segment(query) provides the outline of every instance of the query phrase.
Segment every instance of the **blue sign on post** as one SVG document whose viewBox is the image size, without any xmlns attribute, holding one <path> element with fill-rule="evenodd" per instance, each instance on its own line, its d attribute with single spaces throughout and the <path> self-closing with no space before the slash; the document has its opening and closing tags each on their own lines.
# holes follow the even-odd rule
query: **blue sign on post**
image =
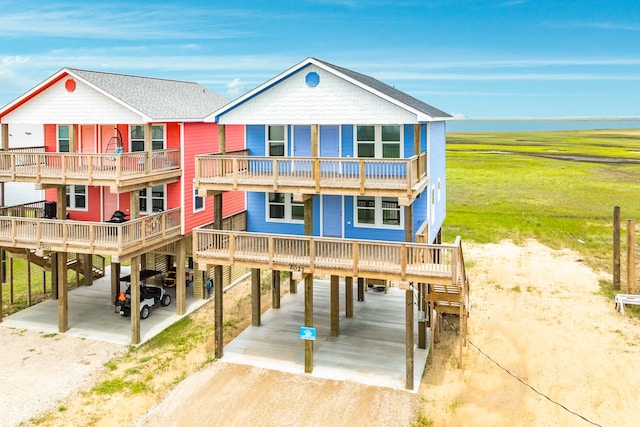
<svg viewBox="0 0 640 427">
<path fill-rule="evenodd" d="M 315 341 L 316 339 L 316 329 L 312 327 L 307 327 L 301 326 L 300 329 L 300 339 L 305 340 L 310 340 Z"/>
</svg>

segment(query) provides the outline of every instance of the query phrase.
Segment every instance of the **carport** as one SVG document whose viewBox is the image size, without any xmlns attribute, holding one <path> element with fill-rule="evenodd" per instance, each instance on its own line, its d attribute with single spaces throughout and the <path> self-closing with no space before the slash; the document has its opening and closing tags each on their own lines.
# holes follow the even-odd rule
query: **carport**
<svg viewBox="0 0 640 427">
<path fill-rule="evenodd" d="M 115 312 L 111 292 L 110 267 L 107 267 L 105 277 L 95 280 L 92 286 L 81 286 L 68 292 L 69 320 L 69 329 L 63 334 L 89 339 L 124 345 L 131 345 L 131 320 Z M 38 331 L 47 334 L 58 334 L 58 301 L 51 299 L 32 306 L 4 318 L 0 325 L 5 327 Z M 157 306 L 152 308 L 149 318 L 140 321 L 140 344 L 146 342 L 169 326 L 197 309 L 209 301 L 194 297 L 192 292 L 186 292 L 186 312 L 182 315 L 176 315 L 175 299 L 176 288 L 167 288 L 164 290 L 172 296 L 172 303 L 166 307 Z M 125 275 L 129 273 L 129 267 L 123 265 L 121 273 Z"/>
</svg>

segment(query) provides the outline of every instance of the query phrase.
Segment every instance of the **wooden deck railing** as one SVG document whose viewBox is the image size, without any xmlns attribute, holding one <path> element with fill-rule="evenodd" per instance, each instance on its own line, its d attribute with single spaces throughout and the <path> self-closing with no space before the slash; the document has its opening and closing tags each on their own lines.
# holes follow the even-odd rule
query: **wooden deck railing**
<svg viewBox="0 0 640 427">
<path fill-rule="evenodd" d="M 265 268 L 314 274 L 329 274 L 419 282 L 429 282 L 449 284 L 458 284 L 457 275 L 465 269 L 459 265 L 461 258 L 461 243 L 432 245 L 416 243 L 406 243 L 328 238 L 290 235 L 279 235 L 203 229 L 193 229 L 194 252 L 197 262 L 202 264 L 239 265 L 256 268 Z"/>
<path fill-rule="evenodd" d="M 319 193 L 323 190 L 351 189 L 363 195 L 368 190 L 390 190 L 401 191 L 409 195 L 424 188 L 426 184 L 427 170 L 426 153 L 403 159 L 278 157 L 255 157 L 243 153 L 239 155 L 217 154 L 196 157 L 196 186 L 223 191 L 262 187 L 276 192 L 282 187 L 295 187 L 304 193 Z"/>
<path fill-rule="evenodd" d="M 92 222 L 31 218 L 9 217 L 0 217 L 0 246 L 34 249 L 41 252 L 49 251 L 91 253 L 98 253 L 115 256 L 125 256 L 129 253 L 160 243 L 169 238 L 180 236 L 181 232 L 181 208 L 170 210 L 117 224 L 105 222 Z"/>
<path fill-rule="evenodd" d="M 44 215 L 44 207 L 46 202 L 47 201 L 43 200 L 34 202 L 11 206 L 5 207 L 0 207 L 0 216 L 12 216 L 24 218 L 42 218 Z"/>
<path fill-rule="evenodd" d="M 180 149 L 169 149 L 150 152 L 138 152 L 117 154 L 109 153 L 58 153 L 20 150 L 0 151 L 0 179 L 4 180 L 15 181 L 58 184 L 64 184 L 68 181 L 74 182 L 83 181 L 89 186 L 96 181 L 108 181 L 119 183 L 131 178 L 156 174 L 168 171 L 181 170 Z"/>
</svg>

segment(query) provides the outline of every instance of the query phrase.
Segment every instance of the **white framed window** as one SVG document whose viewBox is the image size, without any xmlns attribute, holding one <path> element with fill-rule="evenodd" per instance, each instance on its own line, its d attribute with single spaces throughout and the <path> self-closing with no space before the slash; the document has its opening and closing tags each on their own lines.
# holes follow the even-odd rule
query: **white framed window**
<svg viewBox="0 0 640 427">
<path fill-rule="evenodd" d="M 144 151 L 145 127 L 144 125 L 132 125 L 129 127 L 130 137 L 130 151 L 135 152 Z M 152 139 L 152 150 L 163 150 L 165 147 L 165 125 L 151 125 Z"/>
<path fill-rule="evenodd" d="M 197 212 L 203 211 L 205 208 L 205 200 L 204 198 L 199 196 L 199 192 L 198 189 L 194 187 L 193 192 L 194 190 L 194 196 L 193 209 L 194 213 Z"/>
<path fill-rule="evenodd" d="M 166 210 L 165 198 L 166 192 L 164 184 L 157 186 L 146 188 L 139 191 L 139 213 L 150 214 Z"/>
<path fill-rule="evenodd" d="M 282 125 L 268 125 L 266 130 L 267 138 L 267 144 L 266 151 L 268 156 L 286 156 L 286 126 Z"/>
<path fill-rule="evenodd" d="M 72 185 L 66 187 L 66 208 L 73 210 L 88 210 L 87 186 L 79 185 Z"/>
<path fill-rule="evenodd" d="M 362 227 L 388 228 L 401 229 L 404 225 L 404 214 L 398 202 L 398 198 L 388 197 L 359 196 L 355 198 L 355 226 Z"/>
<path fill-rule="evenodd" d="M 438 178 L 437 183 L 437 201 L 440 202 L 441 200 L 441 180 L 442 179 Z"/>
<path fill-rule="evenodd" d="M 355 128 L 355 140 L 357 157 L 374 158 L 402 158 L 402 143 L 403 127 L 400 125 L 357 125 Z"/>
<path fill-rule="evenodd" d="M 57 125 L 57 152 L 70 152 L 70 125 Z"/>
<path fill-rule="evenodd" d="M 294 201 L 292 193 L 268 193 L 267 198 L 267 220 L 270 221 L 297 222 L 304 222 L 304 202 Z"/>
</svg>

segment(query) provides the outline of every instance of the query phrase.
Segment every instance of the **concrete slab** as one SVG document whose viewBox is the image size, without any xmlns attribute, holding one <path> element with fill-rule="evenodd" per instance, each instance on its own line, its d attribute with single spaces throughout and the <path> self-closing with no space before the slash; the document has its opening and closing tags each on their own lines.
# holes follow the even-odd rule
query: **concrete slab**
<svg viewBox="0 0 640 427">
<path fill-rule="evenodd" d="M 405 291 L 391 287 L 387 293 L 367 292 L 364 302 L 354 301 L 354 318 L 345 318 L 344 282 L 340 282 L 340 336 L 330 337 L 330 314 L 329 281 L 314 280 L 314 323 L 318 337 L 314 344 L 314 364 L 311 376 L 336 380 L 342 380 L 402 390 L 406 390 L 405 329 Z M 281 299 L 281 309 L 271 309 L 262 315 L 260 327 L 250 326 L 224 348 L 223 362 L 249 365 L 291 373 L 304 374 L 304 340 L 300 340 L 300 326 L 304 326 L 304 291 L 293 294 L 288 294 Z M 408 391 L 417 392 L 428 355 L 428 349 L 420 349 L 414 346 L 414 389 Z M 414 343 L 418 342 L 416 325 Z"/>
<path fill-rule="evenodd" d="M 92 286 L 84 286 L 71 290 L 68 295 L 68 318 L 69 330 L 64 334 L 78 337 L 128 346 L 131 342 L 131 317 L 123 317 L 116 313 L 114 305 L 111 299 L 110 269 L 107 265 L 105 277 L 95 280 Z M 1 327 L 39 331 L 45 333 L 58 333 L 58 300 L 47 300 L 4 318 L 0 324 Z M 210 301 L 196 298 L 192 295 L 192 286 L 187 287 L 186 310 L 186 315 L 176 315 L 175 288 L 165 288 L 173 299 L 169 306 L 163 307 L 159 304 L 153 307 L 148 318 L 140 321 L 140 331 L 141 343 L 145 342 L 185 316 Z M 129 267 L 121 266 L 121 277 L 129 274 Z M 126 286 L 122 285 L 123 291 Z"/>
</svg>

